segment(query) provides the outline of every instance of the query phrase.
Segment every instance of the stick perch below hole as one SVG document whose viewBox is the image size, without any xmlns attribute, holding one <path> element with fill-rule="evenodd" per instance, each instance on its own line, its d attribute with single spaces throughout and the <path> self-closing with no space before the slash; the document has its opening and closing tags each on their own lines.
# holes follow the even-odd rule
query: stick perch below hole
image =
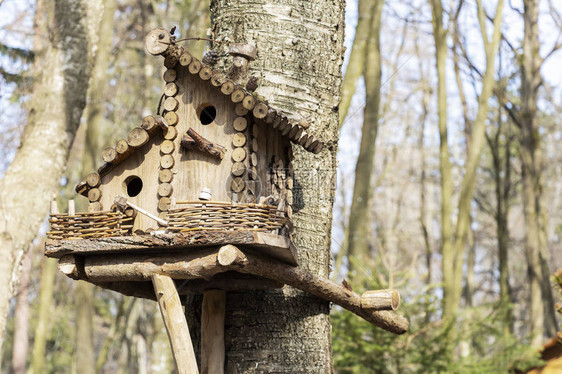
<svg viewBox="0 0 562 374">
<path fill-rule="evenodd" d="M 140 213 L 154 220 L 163 226 L 168 226 L 168 222 L 154 215 L 134 204 L 128 201 L 125 197 L 121 196 L 117 196 L 115 199 L 114 203 L 123 209 L 124 209 L 128 206 L 134 209 Z"/>
</svg>

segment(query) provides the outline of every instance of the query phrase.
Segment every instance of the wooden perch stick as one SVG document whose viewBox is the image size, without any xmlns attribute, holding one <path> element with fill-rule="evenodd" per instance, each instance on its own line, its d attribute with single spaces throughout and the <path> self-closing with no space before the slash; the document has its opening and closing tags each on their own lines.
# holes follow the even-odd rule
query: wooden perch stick
<svg viewBox="0 0 562 374">
<path fill-rule="evenodd" d="M 153 274 L 152 281 L 160 309 L 168 335 L 172 349 L 172 351 L 178 373 L 183 374 L 198 374 L 197 364 L 186 318 L 173 279 L 164 275 Z"/>
<path fill-rule="evenodd" d="M 115 199 L 114 203 L 120 207 L 124 211 L 127 206 L 132 208 L 142 214 L 156 221 L 162 225 L 163 226 L 167 226 L 168 222 L 152 214 L 147 211 L 128 201 L 125 197 L 121 196 L 117 196 Z"/>
<path fill-rule="evenodd" d="M 187 135 L 184 136 L 181 141 L 181 146 L 187 149 L 196 149 L 200 151 L 222 160 L 227 150 L 222 146 L 211 142 L 200 135 L 194 130 L 190 128 L 187 131 Z"/>
<path fill-rule="evenodd" d="M 378 311 L 371 309 L 362 308 L 361 296 L 329 280 L 315 275 L 301 268 L 275 261 L 244 253 L 232 245 L 225 245 L 218 251 L 211 249 L 173 256 L 136 255 L 115 255 L 110 257 L 102 255 L 88 256 L 85 261 L 85 271 L 89 281 L 98 282 L 131 281 L 149 280 L 152 274 L 164 274 L 177 279 L 209 279 L 217 274 L 229 271 L 235 271 L 246 274 L 255 275 L 289 285 L 339 305 L 363 318 L 374 325 L 391 332 L 398 334 L 406 332 L 409 322 L 403 317 L 387 311 Z"/>
</svg>

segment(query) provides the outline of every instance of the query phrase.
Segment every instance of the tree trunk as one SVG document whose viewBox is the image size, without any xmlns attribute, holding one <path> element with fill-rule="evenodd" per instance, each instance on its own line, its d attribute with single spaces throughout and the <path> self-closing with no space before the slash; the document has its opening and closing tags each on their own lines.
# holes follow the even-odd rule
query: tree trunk
<svg viewBox="0 0 562 374">
<path fill-rule="evenodd" d="M 221 39 L 228 35 L 231 41 L 256 43 L 260 57 L 250 65 L 251 72 L 264 74 L 257 92 L 268 99 L 272 105 L 297 118 L 311 117 L 311 131 L 318 134 L 330 145 L 316 156 L 294 147 L 295 184 L 301 187 L 295 194 L 294 214 L 295 232 L 294 241 L 299 250 L 299 265 L 323 277 L 328 277 L 330 257 L 330 232 L 334 191 L 338 121 L 337 109 L 340 99 L 344 5 L 343 1 L 314 0 L 310 1 L 285 0 L 281 2 L 268 0 L 212 0 L 211 5 L 213 38 Z M 328 303 L 289 287 L 285 287 L 281 290 L 231 293 L 227 295 L 225 328 L 226 360 L 226 373 L 324 373 L 332 371 L 329 307 Z"/>
<path fill-rule="evenodd" d="M 452 175 L 448 142 L 447 115 L 447 86 L 446 75 L 447 41 L 447 32 L 443 24 L 443 10 L 441 0 L 430 0 L 432 12 L 433 35 L 435 44 L 436 66 L 438 82 L 437 93 L 438 115 L 438 121 L 440 144 L 439 150 L 441 185 L 441 243 L 443 290 L 443 311 L 445 317 L 452 317 L 452 308 L 450 295 L 452 294 L 453 282 L 452 224 L 451 220 L 452 210 L 452 194 L 453 190 L 452 181 Z"/>
<path fill-rule="evenodd" d="M 498 246 L 500 301 L 502 307 L 506 308 L 504 335 L 506 337 L 513 333 L 513 314 L 510 305 L 512 302 L 511 291 L 509 283 L 509 265 L 508 261 L 509 255 L 509 227 L 508 223 L 509 211 L 509 200 L 511 188 L 511 134 L 509 128 L 511 123 L 504 123 L 502 119 L 502 111 L 500 107 L 497 117 L 497 130 L 493 138 L 489 137 L 488 140 L 492 157 L 496 206 L 496 210 L 494 216 L 496 223 L 497 244 Z M 500 141 L 505 137 L 505 142 Z"/>
<path fill-rule="evenodd" d="M 371 21 L 365 54 L 363 72 L 366 90 L 366 94 L 362 132 L 360 148 L 355 171 L 355 179 L 351 209 L 349 216 L 347 250 L 349 258 L 356 257 L 349 261 L 351 271 L 355 262 L 361 263 L 369 257 L 369 233 L 370 221 L 368 215 L 372 193 L 371 184 L 372 173 L 374 165 L 375 145 L 378 127 L 380 100 L 381 73 L 380 34 L 382 11 L 384 1 L 377 1 L 371 11 Z"/>
<path fill-rule="evenodd" d="M 85 23 L 85 6 L 83 0 L 61 0 L 56 2 L 37 1 L 34 47 L 35 53 L 33 95 L 30 101 L 28 121 L 20 146 L 14 160 L 7 170 L 0 184 L 0 284 L 5 285 L 7 291 L 0 293 L 0 349 L 3 343 L 9 300 L 17 283 L 20 262 L 45 217 L 50 198 L 55 196 L 64 170 L 69 149 L 77 129 L 84 106 L 89 74 L 88 59 L 88 41 Z"/>
<path fill-rule="evenodd" d="M 93 335 L 94 313 L 93 296 L 94 290 L 92 285 L 83 281 L 79 281 L 75 290 L 76 312 L 76 340 L 75 363 L 78 373 L 83 374 L 91 374 L 95 373 L 95 354 L 93 344 Z"/>
<path fill-rule="evenodd" d="M 346 69 L 342 85 L 342 96 L 341 103 L 339 107 L 339 127 L 341 128 L 346 117 L 353 97 L 355 93 L 358 80 L 364 72 L 365 68 L 366 48 L 371 31 L 372 17 L 374 4 L 377 0 L 359 0 L 358 5 L 357 24 L 355 30 L 355 34 L 351 52 Z"/>
<path fill-rule="evenodd" d="M 24 257 L 22 264 L 22 268 L 14 315 L 14 322 L 15 328 L 13 341 L 12 366 L 14 374 L 25 374 L 26 369 L 29 341 L 29 318 L 30 312 L 29 299 L 29 289 L 32 266 L 32 249 Z"/>
<path fill-rule="evenodd" d="M 455 229 L 455 238 L 453 246 L 453 279 L 450 302 L 448 311 L 453 317 L 459 311 L 462 287 L 462 274 L 463 256 L 469 228 L 470 216 L 470 207 L 474 193 L 477 169 L 479 164 L 485 138 L 486 121 L 488 113 L 488 100 L 490 99 L 495 82 L 495 62 L 500 43 L 503 6 L 504 0 L 498 0 L 495 15 L 493 19 L 493 30 L 491 40 L 488 36 L 486 25 L 486 18 L 481 0 L 477 0 L 478 10 L 478 16 L 486 57 L 486 69 L 481 82 L 482 87 L 478 99 L 478 111 L 473 124 L 465 170 L 465 174 L 462 182 L 458 206 L 457 221 Z"/>
<path fill-rule="evenodd" d="M 91 16 L 90 20 L 95 26 L 90 28 L 90 41 L 98 37 L 96 52 L 92 59 L 93 63 L 92 72 L 88 94 L 87 118 L 85 144 L 82 163 L 79 167 L 84 175 L 95 169 L 97 156 L 107 140 L 107 126 L 104 116 L 104 106 L 106 99 L 106 92 L 108 84 L 107 71 L 111 52 L 113 36 L 113 24 L 115 9 L 115 0 L 100 0 L 88 3 L 90 7 L 98 6 L 99 13 Z M 76 301 L 76 349 L 74 358 L 77 371 L 82 374 L 95 373 L 96 363 L 93 336 L 94 323 L 93 319 L 94 313 L 94 285 L 84 282 L 79 282 L 74 289 L 74 297 Z"/>
<path fill-rule="evenodd" d="M 544 335 L 553 336 L 557 330 L 557 325 L 552 291 L 550 285 L 548 263 L 548 250 L 546 240 L 545 212 L 542 203 L 542 168 L 541 139 L 537 114 L 538 90 L 541 83 L 540 69 L 542 61 L 539 52 L 540 44 L 538 34 L 538 6 L 539 0 L 524 0 L 524 23 L 523 54 L 521 58 L 521 86 L 520 90 L 521 106 L 520 116 L 521 126 L 520 154 L 522 171 L 524 213 L 526 233 L 525 245 L 528 264 L 528 273 L 531 296 L 530 304 L 531 310 L 531 332 L 533 336 L 532 344 L 537 347 L 541 346 Z"/>
<path fill-rule="evenodd" d="M 51 303 L 53 299 L 54 285 L 54 280 L 57 269 L 57 259 L 45 258 L 43 262 L 43 269 L 41 274 L 41 278 L 39 298 L 39 313 L 37 319 L 37 324 L 34 336 L 34 342 L 31 361 L 31 369 L 34 374 L 40 374 L 44 372 L 46 351 L 46 343 L 49 331 L 49 321 L 51 314 Z"/>
</svg>

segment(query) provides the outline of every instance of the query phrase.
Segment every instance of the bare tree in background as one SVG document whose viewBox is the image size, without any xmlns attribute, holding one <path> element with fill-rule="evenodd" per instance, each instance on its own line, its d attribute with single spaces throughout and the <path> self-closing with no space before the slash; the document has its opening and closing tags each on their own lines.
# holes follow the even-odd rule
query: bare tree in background
<svg viewBox="0 0 562 374">
<path fill-rule="evenodd" d="M 363 74 L 366 92 L 360 148 L 355 171 L 355 179 L 351 209 L 349 217 L 347 243 L 346 251 L 348 256 L 350 270 L 354 270 L 354 261 L 362 262 L 369 257 L 369 235 L 370 221 L 368 215 L 372 193 L 371 180 L 374 166 L 375 146 L 378 128 L 380 103 L 381 99 L 381 64 L 380 35 L 382 11 L 384 0 L 371 1 L 372 5 L 370 9 L 370 27 L 366 30 L 368 37 L 359 36 L 360 40 L 366 39 L 363 61 Z"/>
<path fill-rule="evenodd" d="M 17 284 L 21 260 L 46 216 L 49 200 L 56 195 L 61 177 L 64 171 L 69 149 L 79 124 L 85 100 L 89 77 L 87 25 L 86 9 L 84 0 L 61 0 L 56 2 L 38 1 L 36 22 L 34 26 L 36 59 L 34 66 L 33 96 L 29 104 L 28 122 L 21 143 L 14 160 L 7 170 L 0 184 L 0 284 L 7 286 L 7 292 L 0 293 L 0 347 L 2 346 L 10 299 Z"/>
</svg>

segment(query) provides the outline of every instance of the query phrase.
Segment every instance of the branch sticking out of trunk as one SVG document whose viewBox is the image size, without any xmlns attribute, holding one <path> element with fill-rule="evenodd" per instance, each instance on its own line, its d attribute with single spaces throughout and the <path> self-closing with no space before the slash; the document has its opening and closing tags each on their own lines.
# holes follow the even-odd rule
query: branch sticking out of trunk
<svg viewBox="0 0 562 374">
<path fill-rule="evenodd" d="M 195 149 L 208 154 L 212 156 L 222 160 L 227 150 L 223 146 L 211 142 L 200 135 L 194 130 L 190 128 L 187 133 L 182 139 L 181 146 L 189 150 Z"/>
</svg>

